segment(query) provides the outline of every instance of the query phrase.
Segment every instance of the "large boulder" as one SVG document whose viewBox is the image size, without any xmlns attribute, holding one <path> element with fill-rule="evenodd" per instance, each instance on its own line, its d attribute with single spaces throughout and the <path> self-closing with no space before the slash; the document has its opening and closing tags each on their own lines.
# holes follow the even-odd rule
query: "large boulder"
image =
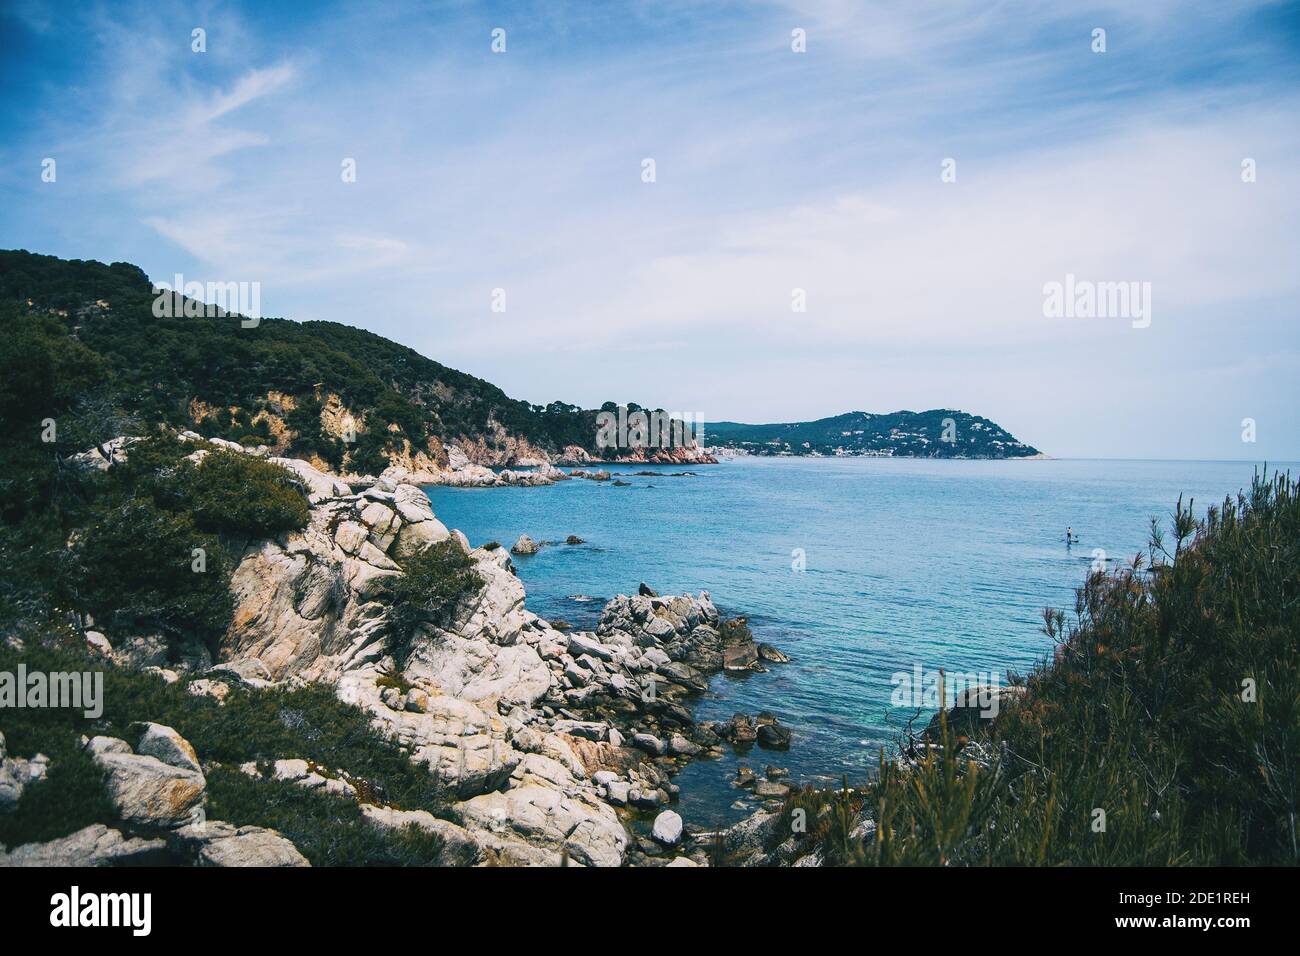
<svg viewBox="0 0 1300 956">
<path fill-rule="evenodd" d="M 520 555 L 531 555 L 537 553 L 538 547 L 535 541 L 525 534 L 521 534 L 510 549 L 513 554 Z"/>
<path fill-rule="evenodd" d="M 135 750 L 136 753 L 155 757 L 168 765 L 201 774 L 202 770 L 196 753 L 191 744 L 172 728 L 154 723 L 145 723 Z"/>
<path fill-rule="evenodd" d="M 140 826 L 175 828 L 190 822 L 205 796 L 206 780 L 201 772 L 170 765 L 153 756 L 113 750 L 103 750 L 93 755 L 94 762 L 105 772 L 105 788 L 120 817 L 126 822 Z"/>
</svg>

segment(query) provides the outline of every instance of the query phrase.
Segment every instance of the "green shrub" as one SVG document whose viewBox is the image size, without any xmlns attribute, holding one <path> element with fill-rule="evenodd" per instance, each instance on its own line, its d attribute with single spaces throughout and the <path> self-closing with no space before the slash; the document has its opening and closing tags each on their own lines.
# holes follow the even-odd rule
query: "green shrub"
<svg viewBox="0 0 1300 956">
<path fill-rule="evenodd" d="M 310 505 L 295 476 L 280 465 L 228 450 L 210 452 L 198 465 L 186 462 L 174 479 L 167 497 L 191 513 L 196 527 L 209 532 L 258 538 L 271 537 L 282 532 L 303 529 L 310 519 Z"/>
<path fill-rule="evenodd" d="M 112 822 L 117 816 L 103 784 L 102 774 L 88 754 L 81 749 L 79 735 L 64 727 L 44 727 L 25 718 L 32 712 L 25 709 L 4 713 L 4 725 L 0 727 L 6 738 L 6 747 L 11 754 L 30 758 L 40 752 L 50 758 L 45 779 L 26 788 L 17 808 L 12 812 L 0 815 L 0 843 L 11 848 L 27 843 L 53 840 L 98 822 Z"/>
<path fill-rule="evenodd" d="M 219 767 L 208 773 L 209 819 L 238 820 L 240 825 L 257 825 L 277 830 L 294 844 L 313 866 L 442 866 L 444 842 L 440 837 L 412 826 L 402 830 L 387 830 L 368 823 L 354 800 L 339 795 L 310 791 L 292 782 L 256 778 L 230 767 Z"/>
<path fill-rule="evenodd" d="M 211 642 L 224 633 L 234 608 L 228 585 L 230 562 L 218 538 L 198 530 L 188 512 L 166 512 L 145 498 L 106 507 L 76 538 L 67 567 L 61 577 L 61 586 L 71 605 L 91 612 L 99 624 L 120 633 L 158 632 L 173 638 L 192 637 Z"/>
<path fill-rule="evenodd" d="M 462 552 L 454 540 L 448 539 L 424 549 L 404 559 L 403 574 L 386 579 L 385 586 L 389 600 L 390 650 L 400 667 L 405 664 L 416 629 L 423 623 L 444 623 L 461 600 L 478 593 L 483 586 L 482 579 L 475 569 L 475 562 Z"/>
<path fill-rule="evenodd" d="M 870 800 L 879 825 L 875 842 L 864 849 L 867 862 L 886 864 L 1183 865 L 1297 864 L 1300 786 L 1300 484 L 1280 475 L 1209 511 L 1200 523 L 1180 500 L 1173 516 L 1173 551 L 1154 527 L 1149 556 L 1123 571 L 1093 574 L 1078 592 L 1073 625 L 1058 610 L 1045 613 L 1046 632 L 1060 643 L 1060 653 L 1028 674 L 1024 698 L 1002 709 L 991 727 L 976 731 L 989 756 L 977 763 L 965 757 L 966 740 L 941 723 L 939 746 L 913 769 L 883 762 Z"/>
</svg>

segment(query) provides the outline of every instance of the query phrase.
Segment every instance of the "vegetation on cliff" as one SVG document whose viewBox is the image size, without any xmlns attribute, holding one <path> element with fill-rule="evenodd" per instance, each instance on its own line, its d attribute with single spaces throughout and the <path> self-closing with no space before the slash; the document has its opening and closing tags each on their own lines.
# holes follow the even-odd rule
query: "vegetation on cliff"
<svg viewBox="0 0 1300 956">
<path fill-rule="evenodd" d="M 448 539 L 429 546 L 405 558 L 402 563 L 402 574 L 386 580 L 385 586 L 389 599 L 389 617 L 390 637 L 388 647 L 400 670 L 409 657 L 416 629 L 423 623 L 443 623 L 460 601 L 479 592 L 484 584 L 474 567 L 475 563 L 454 540 Z"/>
<path fill-rule="evenodd" d="M 233 608 L 228 579 L 246 542 L 306 526 L 309 512 L 305 494 L 288 471 L 266 461 L 161 437 L 132 443 L 127 461 L 102 472 L 73 467 L 52 452 L 33 462 L 31 482 L 49 481 L 48 494 L 31 499 L 22 513 L 0 525 L 0 557 L 7 571 L 0 588 L 0 635 L 61 624 L 69 614 L 93 617 L 97 627 L 113 635 L 159 634 L 169 643 L 196 642 L 211 645 L 226 631 Z"/>
<path fill-rule="evenodd" d="M 251 445 L 277 445 L 299 457 L 317 456 L 335 469 L 379 473 L 396 454 L 424 452 L 432 457 L 452 441 L 489 448 L 520 441 L 549 453 L 573 444 L 595 454 L 598 411 L 556 401 L 544 406 L 513 399 L 491 383 L 447 367 L 373 333 L 338 323 L 267 318 L 246 329 L 236 316 L 154 316 L 154 291 L 144 272 L 132 264 L 60 259 L 21 251 L 0 251 L 0 407 L 5 423 L 17 426 L 4 439 L 30 451 L 41 419 L 55 415 L 64 441 L 77 451 L 124 433 L 141 434 L 161 423 Z M 345 442 L 328 411 L 344 411 L 355 431 L 354 440 Z"/>
</svg>

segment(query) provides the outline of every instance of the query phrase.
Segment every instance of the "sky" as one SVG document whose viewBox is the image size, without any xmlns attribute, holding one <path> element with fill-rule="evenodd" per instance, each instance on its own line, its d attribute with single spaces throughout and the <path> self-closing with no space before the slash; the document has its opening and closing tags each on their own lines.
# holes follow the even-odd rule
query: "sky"
<svg viewBox="0 0 1300 956">
<path fill-rule="evenodd" d="M 372 330 L 532 402 L 637 402 L 715 420 L 800 421 L 851 411 L 956 408 L 990 418 L 1051 456 L 1300 461 L 1300 4 L 1235 2 L 904 2 L 586 3 L 82 3 L 0 0 L 0 247 L 139 265 L 156 281 L 259 282 L 262 315 L 338 321 Z M 1146 314 L 1048 314 L 1048 288 L 1130 282 Z"/>
</svg>

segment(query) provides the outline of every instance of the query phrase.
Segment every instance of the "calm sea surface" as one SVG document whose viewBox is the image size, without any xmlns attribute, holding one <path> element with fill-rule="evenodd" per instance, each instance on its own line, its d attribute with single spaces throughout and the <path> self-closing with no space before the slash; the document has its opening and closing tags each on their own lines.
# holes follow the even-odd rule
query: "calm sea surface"
<svg viewBox="0 0 1300 956">
<path fill-rule="evenodd" d="M 477 545 L 493 539 L 508 547 L 521 532 L 541 542 L 578 534 L 586 545 L 545 547 L 535 556 L 514 558 L 533 612 L 592 629 L 605 600 L 646 582 L 664 595 L 707 589 L 724 614 L 746 614 L 758 640 L 771 642 L 793 659 L 762 674 L 714 677 L 709 694 L 695 707 L 698 719 L 722 719 L 738 711 L 771 710 L 795 731 L 793 749 L 696 762 L 675 779 L 684 789 L 679 810 L 688 821 L 712 827 L 741 818 L 748 796 L 729 785 L 737 766 L 785 765 L 796 779 L 863 779 L 915 710 L 891 707 L 892 676 L 915 668 L 956 673 L 1023 671 L 1051 650 L 1040 629 L 1043 606 L 1070 607 L 1097 549 L 1124 561 L 1144 547 L 1151 517 L 1166 523 L 1179 494 L 1194 498 L 1197 512 L 1248 486 L 1256 467 L 1250 463 L 1063 460 L 990 462 L 899 459 L 768 459 L 694 467 L 690 476 L 674 477 L 681 467 L 616 466 L 608 469 L 632 487 L 576 479 L 542 488 L 427 489 L 437 516 Z M 1066 548 L 1065 527 L 1072 526 L 1080 542 Z M 802 553 L 806 570 L 792 567 Z"/>
</svg>

